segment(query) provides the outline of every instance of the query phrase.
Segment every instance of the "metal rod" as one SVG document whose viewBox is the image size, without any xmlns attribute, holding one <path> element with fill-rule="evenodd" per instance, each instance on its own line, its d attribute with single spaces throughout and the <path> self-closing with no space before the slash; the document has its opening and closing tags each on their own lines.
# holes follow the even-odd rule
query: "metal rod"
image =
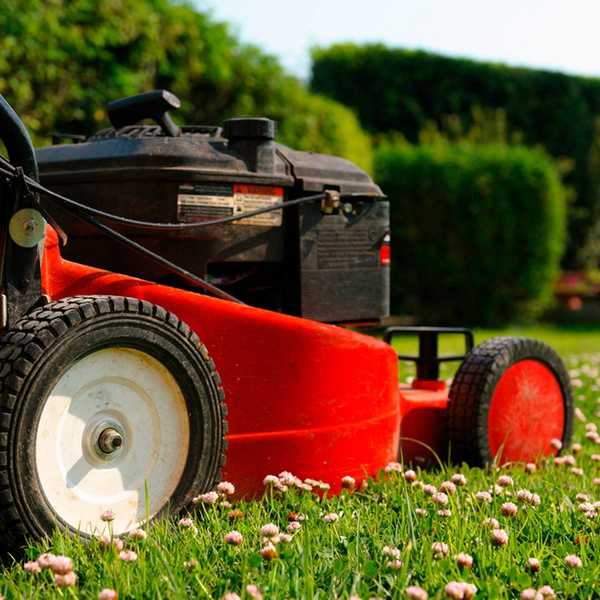
<svg viewBox="0 0 600 600">
<path fill-rule="evenodd" d="M 150 259 L 171 271 L 181 276 L 185 281 L 203 289 L 213 295 L 219 298 L 229 300 L 240 304 L 244 304 L 242 301 L 227 293 L 203 279 L 176 265 L 163 257 L 159 255 L 99 222 L 92 216 L 85 214 L 80 214 L 71 208 L 71 212 L 76 216 L 94 226 L 103 232 L 109 237 L 120 242 L 149 257 Z"/>
</svg>

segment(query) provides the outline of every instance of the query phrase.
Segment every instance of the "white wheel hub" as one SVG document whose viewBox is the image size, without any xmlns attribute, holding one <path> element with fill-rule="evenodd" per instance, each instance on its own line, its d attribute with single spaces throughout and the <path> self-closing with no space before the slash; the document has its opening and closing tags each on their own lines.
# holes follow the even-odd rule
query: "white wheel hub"
<svg viewBox="0 0 600 600">
<path fill-rule="evenodd" d="M 190 440 L 188 411 L 182 391 L 172 375 L 158 360 L 139 350 L 115 347 L 96 351 L 73 364 L 61 375 L 45 401 L 38 425 L 36 437 L 36 460 L 38 475 L 44 494 L 55 513 L 70 526 L 85 533 L 99 534 L 107 531 L 108 525 L 100 516 L 109 509 L 115 515 L 111 527 L 113 534 L 124 533 L 157 514 L 170 499 L 182 476 L 187 459 Z"/>
</svg>

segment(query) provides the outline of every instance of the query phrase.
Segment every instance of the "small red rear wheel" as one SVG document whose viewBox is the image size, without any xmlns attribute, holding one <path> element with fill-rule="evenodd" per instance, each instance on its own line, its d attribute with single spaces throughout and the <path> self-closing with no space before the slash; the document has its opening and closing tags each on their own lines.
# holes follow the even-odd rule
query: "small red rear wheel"
<svg viewBox="0 0 600 600">
<path fill-rule="evenodd" d="M 542 342 L 525 338 L 497 337 L 486 341 L 475 348 L 461 365 L 453 381 L 449 396 L 449 433 L 452 457 L 456 461 L 481 466 L 495 462 L 501 464 L 509 462 L 532 461 L 557 452 L 552 442 L 557 439 L 567 446 L 571 437 L 573 418 L 573 404 L 568 375 L 563 362 L 554 350 Z"/>
</svg>

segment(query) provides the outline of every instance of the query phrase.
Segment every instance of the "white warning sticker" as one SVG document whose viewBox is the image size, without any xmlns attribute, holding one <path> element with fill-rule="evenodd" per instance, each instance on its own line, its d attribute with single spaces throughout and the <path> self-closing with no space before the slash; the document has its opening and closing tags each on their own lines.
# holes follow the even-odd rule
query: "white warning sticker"
<svg viewBox="0 0 600 600">
<path fill-rule="evenodd" d="M 191 184 L 180 186 L 177 198 L 177 217 L 180 222 L 198 222 L 217 219 L 272 206 L 283 200 L 283 192 L 282 188 L 249 185 Z M 282 226 L 282 210 L 280 209 L 231 222 L 235 225 L 247 225 L 274 227 Z"/>
</svg>

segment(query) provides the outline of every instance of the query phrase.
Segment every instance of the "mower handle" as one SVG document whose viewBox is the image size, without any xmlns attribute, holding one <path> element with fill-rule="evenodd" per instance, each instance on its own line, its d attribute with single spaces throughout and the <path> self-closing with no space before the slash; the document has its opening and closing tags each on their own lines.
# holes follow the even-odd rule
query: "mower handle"
<svg viewBox="0 0 600 600">
<path fill-rule="evenodd" d="M 39 181 L 39 172 L 35 153 L 31 139 L 27 130 L 22 121 L 14 110 L 2 95 L 0 95 L 0 138 L 6 147 L 9 155 L 10 162 L 18 166 L 22 167 L 25 174 L 34 180 Z"/>
<path fill-rule="evenodd" d="M 165 134 L 171 137 L 177 137 L 181 134 L 181 130 L 173 121 L 167 111 L 180 108 L 181 102 L 177 96 L 167 90 L 153 90 L 144 93 L 119 99 L 108 103 L 107 107 L 108 117 L 115 130 L 134 124 L 145 119 L 152 119 L 161 127 Z"/>
</svg>

